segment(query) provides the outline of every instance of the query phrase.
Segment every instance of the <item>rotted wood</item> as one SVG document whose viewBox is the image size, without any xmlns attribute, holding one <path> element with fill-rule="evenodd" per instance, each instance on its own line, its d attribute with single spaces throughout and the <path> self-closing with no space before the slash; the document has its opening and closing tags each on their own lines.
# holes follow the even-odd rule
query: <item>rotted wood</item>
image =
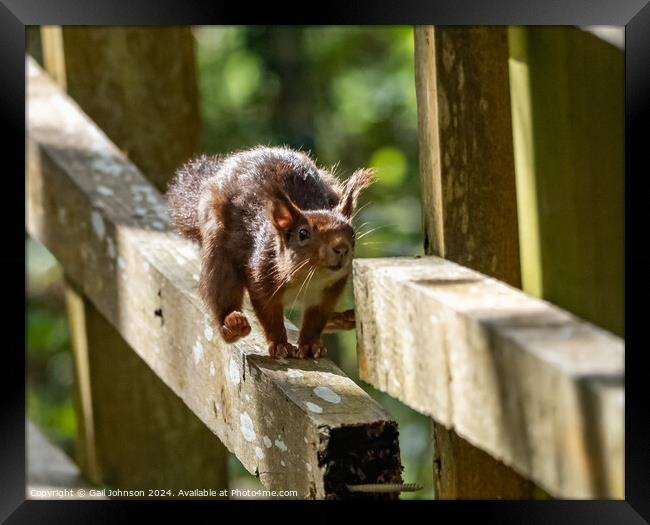
<svg viewBox="0 0 650 525">
<path fill-rule="evenodd" d="M 248 303 L 245 308 L 253 328 L 250 335 L 230 346 L 224 343 L 211 323 L 197 291 L 199 262 L 196 245 L 170 233 L 164 199 L 117 147 L 29 60 L 28 65 L 28 231 L 56 256 L 71 279 L 147 365 L 237 457 L 249 472 L 256 474 L 268 489 L 295 490 L 300 498 L 397 497 L 389 494 L 350 494 L 346 485 L 377 483 L 401 483 L 401 467 L 396 424 L 385 411 L 330 360 L 276 360 L 268 357 L 262 334 Z M 290 338 L 295 339 L 298 333 L 290 325 Z"/>
</svg>

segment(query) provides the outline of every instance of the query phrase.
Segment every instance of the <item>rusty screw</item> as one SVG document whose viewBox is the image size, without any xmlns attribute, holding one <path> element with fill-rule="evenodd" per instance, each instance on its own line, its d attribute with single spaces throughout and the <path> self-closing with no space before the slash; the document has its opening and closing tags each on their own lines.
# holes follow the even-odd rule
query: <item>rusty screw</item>
<svg viewBox="0 0 650 525">
<path fill-rule="evenodd" d="M 364 493 L 377 493 L 400 492 L 412 492 L 420 490 L 424 487 L 415 483 L 405 484 L 398 484 L 395 483 L 391 484 L 368 484 L 346 485 L 347 490 L 351 492 Z"/>
</svg>

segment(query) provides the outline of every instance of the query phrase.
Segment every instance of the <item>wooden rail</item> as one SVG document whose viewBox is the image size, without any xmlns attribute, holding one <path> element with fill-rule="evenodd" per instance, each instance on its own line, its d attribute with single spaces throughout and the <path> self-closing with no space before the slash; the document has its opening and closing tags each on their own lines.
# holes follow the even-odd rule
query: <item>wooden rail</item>
<svg viewBox="0 0 650 525">
<path fill-rule="evenodd" d="M 155 373 L 238 458 L 249 472 L 257 474 L 269 489 L 294 490 L 303 498 L 330 498 L 346 496 L 345 484 L 402 481 L 396 424 L 383 409 L 329 360 L 275 360 L 268 357 L 259 327 L 255 323 L 251 335 L 232 346 L 223 343 L 211 325 L 197 293 L 198 260 L 195 245 L 168 232 L 166 208 L 162 196 L 79 108 L 46 76 L 34 61 L 28 58 L 28 127 L 27 222 L 29 234 L 44 244 L 55 255 L 69 277 Z"/>
<path fill-rule="evenodd" d="M 417 258 L 364 259 L 353 262 L 360 378 L 434 419 L 559 498 L 623 497 L 624 435 L 624 345 L 621 339 L 550 304 L 453 262 L 432 256 Z"/>
</svg>

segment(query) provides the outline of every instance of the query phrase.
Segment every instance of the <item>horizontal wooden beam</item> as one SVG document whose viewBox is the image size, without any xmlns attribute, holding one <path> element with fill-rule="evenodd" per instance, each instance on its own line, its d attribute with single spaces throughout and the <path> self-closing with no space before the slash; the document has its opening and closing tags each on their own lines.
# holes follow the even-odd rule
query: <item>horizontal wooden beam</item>
<svg viewBox="0 0 650 525">
<path fill-rule="evenodd" d="M 365 259 L 353 262 L 360 378 L 434 419 L 531 480 L 555 496 L 572 498 L 623 497 L 624 435 L 624 343 L 619 338 L 552 305 L 477 272 L 438 257 Z"/>
<path fill-rule="evenodd" d="M 329 360 L 276 360 L 268 357 L 261 331 L 249 309 L 252 334 L 232 346 L 224 343 L 210 322 L 197 290 L 199 263 L 196 246 L 168 232 L 168 217 L 163 197 L 78 107 L 52 83 L 33 61 L 28 58 L 28 177 L 27 184 L 28 232 L 51 250 L 69 276 L 137 353 L 172 391 L 210 428 L 236 457 L 270 489 L 295 490 L 302 498 L 333 498 L 347 496 L 346 484 L 402 481 L 396 424 L 379 405 Z"/>
</svg>

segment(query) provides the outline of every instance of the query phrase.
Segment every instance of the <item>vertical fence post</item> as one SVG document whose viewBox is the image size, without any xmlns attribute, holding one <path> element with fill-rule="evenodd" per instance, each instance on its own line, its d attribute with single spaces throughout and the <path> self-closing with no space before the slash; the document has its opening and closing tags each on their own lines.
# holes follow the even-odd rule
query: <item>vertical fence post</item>
<svg viewBox="0 0 650 525">
<path fill-rule="evenodd" d="M 129 489 L 227 488 L 226 450 L 213 433 L 208 430 L 177 396 L 173 394 L 133 351 L 88 300 L 69 285 L 66 289 L 77 383 L 76 389 L 79 432 L 78 461 L 85 475 L 94 482 Z M 175 169 L 198 149 L 200 129 L 193 37 L 190 28 L 160 28 L 42 27 L 44 65 L 50 74 L 159 189 L 163 190 Z"/>
<path fill-rule="evenodd" d="M 425 27 L 415 27 L 415 63 L 424 228 L 426 253 L 444 257 L 519 287 L 520 279 L 516 197 L 509 90 L 507 29 L 494 27 Z M 533 497 L 535 486 L 508 467 L 472 445 L 451 430 L 433 421 L 434 454 L 434 484 L 437 499 L 500 498 L 516 499 Z"/>
<path fill-rule="evenodd" d="M 591 34 L 574 27 L 513 27 L 509 29 L 510 53 L 510 72 L 521 247 L 523 288 L 527 293 L 541 297 L 621 336 L 624 332 L 624 52 Z"/>
</svg>

